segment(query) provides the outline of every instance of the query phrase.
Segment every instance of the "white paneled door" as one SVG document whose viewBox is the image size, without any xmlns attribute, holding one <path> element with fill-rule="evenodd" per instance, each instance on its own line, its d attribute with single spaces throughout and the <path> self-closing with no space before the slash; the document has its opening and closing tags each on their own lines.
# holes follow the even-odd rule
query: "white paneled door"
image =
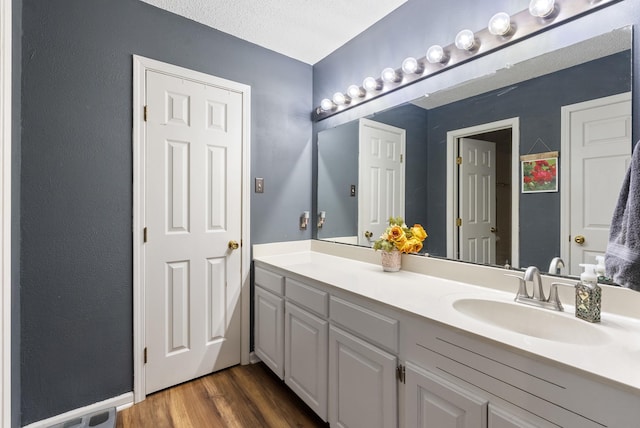
<svg viewBox="0 0 640 428">
<path fill-rule="evenodd" d="M 467 138 L 461 138 L 459 151 L 461 159 L 460 168 L 460 178 L 459 215 L 461 219 L 460 234 L 460 259 L 467 261 L 487 264 L 495 264 L 496 260 L 495 250 L 496 242 L 495 234 L 496 220 L 496 204 L 495 187 L 496 165 L 495 143 L 491 142 Z"/>
<path fill-rule="evenodd" d="M 147 70 L 146 79 L 146 117 L 145 238 L 145 284 L 146 394 L 240 363 L 241 342 L 240 321 L 241 253 L 235 245 L 241 238 L 242 130 L 242 94 L 199 82 Z"/>
<path fill-rule="evenodd" d="M 404 217 L 405 209 L 405 173 L 404 160 L 406 133 L 403 129 L 366 119 L 360 119 L 359 128 L 359 185 L 358 208 L 358 241 L 359 245 L 371 246 L 380 236 L 386 228 L 390 217 Z"/>
<path fill-rule="evenodd" d="M 631 156 L 632 139 L 631 128 L 631 119 L 632 109 L 630 92 L 598 99 L 563 107 L 563 125 L 566 129 L 568 139 L 561 158 L 570 161 L 568 166 L 564 161 L 562 166 L 570 170 L 570 188 L 566 188 L 568 204 L 563 205 L 563 217 L 570 220 L 569 226 L 564 228 L 562 236 L 570 235 L 565 243 L 567 250 L 563 253 L 571 275 L 579 275 L 582 271 L 579 265 L 583 263 L 596 263 L 595 257 L 605 253 L 608 241 L 611 221 L 618 197 Z"/>
</svg>

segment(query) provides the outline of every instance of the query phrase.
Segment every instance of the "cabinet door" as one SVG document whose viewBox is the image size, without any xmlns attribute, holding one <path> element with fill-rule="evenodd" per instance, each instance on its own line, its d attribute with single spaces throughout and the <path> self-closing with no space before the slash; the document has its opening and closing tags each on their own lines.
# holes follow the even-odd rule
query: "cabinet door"
<svg viewBox="0 0 640 428">
<path fill-rule="evenodd" d="M 275 295 L 259 287 L 255 287 L 254 330 L 254 349 L 257 356 L 278 376 L 282 379 L 284 374 L 284 302 L 283 298 Z"/>
<path fill-rule="evenodd" d="M 397 361 L 396 357 L 332 325 L 329 334 L 329 420 L 331 427 L 350 428 L 364 427 L 369 428 L 389 428 L 397 426 L 397 390 L 396 373 Z"/>
<path fill-rule="evenodd" d="M 490 403 L 489 408 L 489 415 L 488 424 L 489 428 L 548 428 L 557 427 L 557 425 L 548 423 L 537 418 L 533 420 L 534 416 L 524 415 L 519 413 L 517 415 L 510 411 Z"/>
<path fill-rule="evenodd" d="M 286 301 L 285 308 L 285 383 L 310 407 L 325 421 L 327 420 L 327 385 L 328 367 L 327 363 L 328 353 L 328 321 L 315 316 L 291 303 Z"/>
<path fill-rule="evenodd" d="M 407 362 L 405 370 L 406 388 L 404 411 L 406 427 L 435 428 L 487 428 L 487 400 L 474 395 L 470 392 L 415 365 Z"/>
</svg>

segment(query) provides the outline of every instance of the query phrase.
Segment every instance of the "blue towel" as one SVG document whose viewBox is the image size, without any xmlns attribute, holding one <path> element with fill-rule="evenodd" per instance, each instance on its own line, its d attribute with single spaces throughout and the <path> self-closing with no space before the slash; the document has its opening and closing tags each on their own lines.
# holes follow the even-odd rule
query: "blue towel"
<svg viewBox="0 0 640 428">
<path fill-rule="evenodd" d="M 624 287 L 640 291 L 640 150 L 637 143 L 632 156 L 631 163 L 624 180 L 618 201 L 614 212 L 610 229 L 609 240 L 605 256 L 605 261 L 607 276 L 611 277 L 615 283 Z"/>
</svg>

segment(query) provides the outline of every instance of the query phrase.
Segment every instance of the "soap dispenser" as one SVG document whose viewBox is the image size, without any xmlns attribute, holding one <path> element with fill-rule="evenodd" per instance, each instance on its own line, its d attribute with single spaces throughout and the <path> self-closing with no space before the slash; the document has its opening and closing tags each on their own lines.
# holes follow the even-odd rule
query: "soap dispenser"
<svg viewBox="0 0 640 428">
<path fill-rule="evenodd" d="M 596 265 L 590 264 L 580 264 L 585 270 L 580 276 L 580 281 L 576 286 L 576 294 L 575 315 L 576 317 L 593 323 L 600 322 L 601 308 L 601 289 L 597 282 Z"/>
<path fill-rule="evenodd" d="M 613 283 L 611 278 L 607 277 L 606 275 L 605 256 L 597 256 L 595 257 L 597 264 L 595 270 L 597 278 L 597 282 L 603 284 L 607 284 L 611 285 Z"/>
<path fill-rule="evenodd" d="M 596 256 L 595 258 L 597 264 L 595 269 L 596 277 L 597 275 L 599 281 L 600 277 L 604 277 L 606 272 L 605 261 L 605 260 L 604 256 Z"/>
</svg>

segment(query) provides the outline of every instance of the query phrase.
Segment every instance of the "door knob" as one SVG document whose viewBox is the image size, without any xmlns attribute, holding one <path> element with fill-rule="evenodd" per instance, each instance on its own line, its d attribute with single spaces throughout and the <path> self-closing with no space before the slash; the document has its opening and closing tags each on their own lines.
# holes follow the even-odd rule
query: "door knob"
<svg viewBox="0 0 640 428">
<path fill-rule="evenodd" d="M 373 233 L 369 231 L 365 231 L 364 236 L 369 239 L 373 236 Z"/>
<path fill-rule="evenodd" d="M 232 250 L 235 250 L 239 248 L 239 243 L 233 240 L 230 240 L 228 243 L 228 248 Z"/>
<path fill-rule="evenodd" d="M 490 230 L 491 233 L 496 233 L 497 229 L 495 227 L 491 227 Z"/>
<path fill-rule="evenodd" d="M 576 235 L 574 239 L 575 243 L 580 244 L 578 245 L 583 245 L 585 242 L 585 237 L 581 235 Z"/>
</svg>

